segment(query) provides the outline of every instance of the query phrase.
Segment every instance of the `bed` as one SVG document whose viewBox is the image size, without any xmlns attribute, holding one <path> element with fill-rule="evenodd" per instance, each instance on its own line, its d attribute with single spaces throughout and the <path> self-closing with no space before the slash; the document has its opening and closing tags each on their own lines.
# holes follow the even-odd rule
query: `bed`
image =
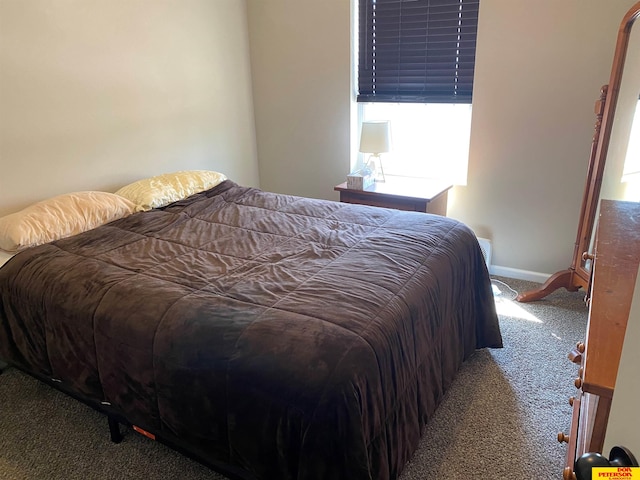
<svg viewBox="0 0 640 480">
<path fill-rule="evenodd" d="M 476 238 L 466 225 L 446 217 L 269 193 L 225 180 L 216 186 L 160 208 L 134 214 L 75 235 L 21 251 L 0 268 L 0 358 L 106 413 L 112 427 L 116 421 L 179 449 L 234 479 L 396 479 L 418 444 L 422 432 L 463 361 L 478 348 L 502 346 L 488 272 Z"/>
</svg>

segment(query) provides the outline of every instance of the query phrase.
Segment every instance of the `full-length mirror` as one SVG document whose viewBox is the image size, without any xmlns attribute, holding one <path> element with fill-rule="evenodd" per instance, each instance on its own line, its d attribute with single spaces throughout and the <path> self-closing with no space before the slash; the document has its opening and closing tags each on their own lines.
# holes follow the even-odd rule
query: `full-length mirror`
<svg viewBox="0 0 640 480">
<path fill-rule="evenodd" d="M 637 149 L 639 145 L 637 136 L 639 130 L 638 107 L 640 92 L 640 22 L 631 31 L 618 98 L 618 103 L 613 121 L 611 136 L 601 190 L 601 198 L 605 199 L 626 200 L 638 201 L 638 190 L 640 190 L 640 153 Z"/>
<path fill-rule="evenodd" d="M 573 292 L 581 288 L 588 290 L 591 273 L 591 255 L 598 208 L 601 199 L 628 200 L 640 201 L 640 160 L 638 156 L 636 134 L 640 126 L 634 125 L 640 94 L 640 26 L 632 27 L 640 14 L 640 1 L 625 14 L 620 25 L 609 83 L 603 87 L 600 98 L 596 103 L 596 124 L 572 262 L 570 268 L 555 273 L 540 288 L 519 294 L 517 300 L 523 302 L 537 300 L 562 287 Z"/>
<path fill-rule="evenodd" d="M 626 56 L 624 60 L 624 69 L 621 77 L 615 114 L 613 118 L 609 144 L 602 179 L 599 199 L 640 201 L 640 99 L 640 24 L 635 27 L 631 28 Z M 595 239 L 595 228 L 592 228 L 588 251 L 592 252 Z M 589 272 L 591 265 L 590 258 L 585 258 L 580 266 Z M 600 211 L 597 207 L 595 219 Z"/>
</svg>

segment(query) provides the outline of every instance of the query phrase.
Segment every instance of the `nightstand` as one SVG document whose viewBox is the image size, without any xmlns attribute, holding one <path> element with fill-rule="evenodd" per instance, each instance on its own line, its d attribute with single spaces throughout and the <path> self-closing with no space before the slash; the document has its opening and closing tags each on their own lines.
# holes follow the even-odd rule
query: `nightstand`
<svg viewBox="0 0 640 480">
<path fill-rule="evenodd" d="M 392 176 L 386 175 L 386 182 L 377 182 L 366 190 L 355 190 L 347 188 L 346 182 L 334 187 L 335 190 L 340 192 L 340 201 L 346 203 L 359 204 L 412 211 L 416 211 L 446 216 L 448 191 L 453 186 L 441 181 L 419 178 Z"/>
</svg>

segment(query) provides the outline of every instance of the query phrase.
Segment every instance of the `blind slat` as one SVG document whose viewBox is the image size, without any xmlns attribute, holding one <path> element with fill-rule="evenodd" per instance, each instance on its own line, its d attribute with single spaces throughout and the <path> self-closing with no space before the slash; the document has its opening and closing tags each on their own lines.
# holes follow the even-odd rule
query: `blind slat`
<svg viewBox="0 0 640 480">
<path fill-rule="evenodd" d="M 380 101 L 434 103 L 471 103 L 472 97 L 479 4 L 479 0 L 359 0 L 359 88 L 358 101 Z"/>
</svg>

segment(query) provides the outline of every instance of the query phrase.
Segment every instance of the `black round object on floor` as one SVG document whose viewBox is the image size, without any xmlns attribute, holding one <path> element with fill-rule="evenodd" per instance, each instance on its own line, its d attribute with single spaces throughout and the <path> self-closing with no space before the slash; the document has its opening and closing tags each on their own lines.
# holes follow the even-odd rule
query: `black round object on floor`
<svg viewBox="0 0 640 480">
<path fill-rule="evenodd" d="M 574 472 L 578 480 L 591 480 L 592 467 L 606 467 L 611 465 L 608 459 L 598 453 L 585 453 L 575 461 Z"/>
</svg>

